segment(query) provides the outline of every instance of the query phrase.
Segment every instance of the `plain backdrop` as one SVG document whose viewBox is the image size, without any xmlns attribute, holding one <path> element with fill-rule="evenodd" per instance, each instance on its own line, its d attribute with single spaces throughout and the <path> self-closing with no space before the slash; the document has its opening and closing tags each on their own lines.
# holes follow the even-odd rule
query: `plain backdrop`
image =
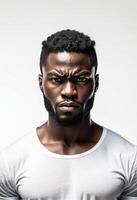
<svg viewBox="0 0 137 200">
<path fill-rule="evenodd" d="M 117 132 L 133 143 L 137 144 L 137 0 L 58 0 L 0 0 L 0 149 L 26 133 L 33 128 L 43 123 L 47 120 L 47 113 L 44 108 L 42 95 L 39 89 L 38 83 L 39 65 L 39 59 L 41 47 L 41 42 L 49 35 L 57 31 L 64 29 L 75 29 L 83 32 L 87 34 L 96 41 L 96 49 L 98 57 L 98 72 L 100 76 L 100 85 L 96 97 L 94 107 L 91 113 L 93 120 Z"/>
</svg>

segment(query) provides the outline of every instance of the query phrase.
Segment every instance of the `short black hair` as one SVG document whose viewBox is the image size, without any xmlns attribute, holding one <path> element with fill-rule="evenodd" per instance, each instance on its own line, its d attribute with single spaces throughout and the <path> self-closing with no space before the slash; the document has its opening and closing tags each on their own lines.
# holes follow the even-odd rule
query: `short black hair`
<svg viewBox="0 0 137 200">
<path fill-rule="evenodd" d="M 65 51 L 68 52 L 77 52 L 84 53 L 90 56 L 92 64 L 92 66 L 95 66 L 95 70 L 97 71 L 97 57 L 95 47 L 95 41 L 90 39 L 91 38 L 87 35 L 78 31 L 74 30 L 66 29 L 68 30 L 63 30 L 55 33 L 51 35 L 45 40 L 42 43 L 42 48 L 40 58 L 40 70 L 42 73 L 42 66 L 46 63 L 46 59 L 49 53 L 56 53 Z"/>
</svg>

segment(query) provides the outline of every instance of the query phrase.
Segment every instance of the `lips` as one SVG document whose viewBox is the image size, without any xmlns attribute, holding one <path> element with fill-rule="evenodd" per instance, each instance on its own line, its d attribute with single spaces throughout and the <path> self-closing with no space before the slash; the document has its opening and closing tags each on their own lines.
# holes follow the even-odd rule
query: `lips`
<svg viewBox="0 0 137 200">
<path fill-rule="evenodd" d="M 58 103 L 60 104 L 57 106 L 61 107 L 65 107 L 63 106 L 68 107 L 79 107 L 79 105 L 77 103 L 70 101 L 67 102 L 66 100 L 65 102 Z"/>
<path fill-rule="evenodd" d="M 59 102 L 58 106 L 60 110 L 66 112 L 70 112 L 75 111 L 78 107 L 79 109 L 79 104 L 71 101 L 66 102 L 68 101 L 65 101 L 60 103 Z"/>
</svg>

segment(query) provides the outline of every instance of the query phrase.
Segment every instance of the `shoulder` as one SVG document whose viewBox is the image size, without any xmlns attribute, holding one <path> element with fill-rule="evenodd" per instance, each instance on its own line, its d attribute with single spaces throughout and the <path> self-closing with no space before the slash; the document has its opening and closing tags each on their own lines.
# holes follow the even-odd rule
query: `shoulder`
<svg viewBox="0 0 137 200">
<path fill-rule="evenodd" d="M 11 163 L 17 162 L 28 156 L 29 156 L 30 152 L 31 152 L 34 145 L 35 139 L 35 130 L 32 130 L 22 136 L 12 143 L 2 149 L 0 153 L 0 162 L 3 162 L 3 160 L 6 162 L 13 162 Z"/>
<path fill-rule="evenodd" d="M 132 160 L 133 163 L 136 158 L 137 160 L 136 156 L 137 158 L 137 147 L 136 145 L 131 143 L 131 142 L 127 140 L 119 134 L 109 129 L 105 128 L 104 127 L 105 137 L 103 144 L 103 147 L 105 151 L 105 153 L 111 156 L 119 157 L 120 158 L 124 158 L 122 159 L 129 161 L 127 160 Z"/>
<path fill-rule="evenodd" d="M 109 147 L 111 146 L 112 148 L 119 149 L 123 150 L 126 149 L 128 150 L 128 152 L 135 150 L 136 151 L 137 146 L 126 139 L 120 135 L 120 134 L 113 131 L 107 128 L 104 128 L 104 130 L 106 134 L 105 142 Z"/>
</svg>

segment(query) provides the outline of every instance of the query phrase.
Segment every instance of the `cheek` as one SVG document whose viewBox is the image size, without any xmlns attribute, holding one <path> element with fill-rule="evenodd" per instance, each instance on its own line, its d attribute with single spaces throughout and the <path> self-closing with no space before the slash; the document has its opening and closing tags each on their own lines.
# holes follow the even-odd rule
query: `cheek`
<svg viewBox="0 0 137 200">
<path fill-rule="evenodd" d="M 56 100 L 60 91 L 60 88 L 58 88 L 54 86 L 53 85 L 48 83 L 44 83 L 43 86 L 43 92 L 46 97 L 52 102 L 54 103 Z"/>
<path fill-rule="evenodd" d="M 92 98 L 94 95 L 95 91 L 95 87 L 96 83 L 95 85 L 95 79 L 93 79 L 90 84 L 88 92 L 88 99 Z"/>
<path fill-rule="evenodd" d="M 93 96 L 95 87 L 94 84 L 95 83 L 91 83 L 86 86 L 82 86 L 80 89 L 79 87 L 79 97 L 80 97 L 82 101 L 87 101 Z"/>
</svg>

